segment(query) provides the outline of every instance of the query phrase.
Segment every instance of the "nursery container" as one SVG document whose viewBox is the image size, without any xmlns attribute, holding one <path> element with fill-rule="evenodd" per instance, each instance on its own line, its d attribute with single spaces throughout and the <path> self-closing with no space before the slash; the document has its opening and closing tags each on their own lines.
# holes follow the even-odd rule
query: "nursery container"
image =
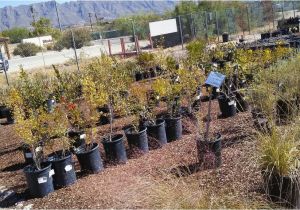
<svg viewBox="0 0 300 210">
<path fill-rule="evenodd" d="M 266 191 L 267 195 L 275 202 L 279 202 L 289 208 L 294 208 L 299 209 L 300 207 L 300 196 L 299 192 L 300 188 L 299 177 L 280 176 L 278 173 L 274 172 L 272 173 L 263 171 L 262 173 Z"/>
<path fill-rule="evenodd" d="M 27 144 L 23 144 L 22 146 L 22 150 L 25 161 L 25 164 L 29 165 L 30 164 L 34 163 L 33 156 L 32 152 L 31 151 L 30 146 Z"/>
<path fill-rule="evenodd" d="M 103 170 L 104 169 L 103 166 L 102 160 L 100 154 L 99 145 L 96 143 L 91 144 L 93 145 L 89 145 L 82 146 L 75 150 L 75 154 L 76 154 L 78 160 L 81 167 L 81 171 L 88 171 L 93 173 L 97 173 Z M 87 146 L 92 148 L 86 151 L 86 149 Z"/>
<path fill-rule="evenodd" d="M 131 148 L 136 147 L 142 151 L 146 153 L 149 152 L 148 142 L 147 133 L 147 129 L 146 127 L 142 127 L 137 131 L 132 127 L 125 130 L 125 134 L 128 142 L 129 147 Z"/>
<path fill-rule="evenodd" d="M 220 134 L 217 134 L 215 138 L 207 141 L 201 140 L 197 140 L 197 147 L 199 163 L 202 164 L 204 163 L 204 157 L 206 153 L 212 152 L 214 155 L 214 166 L 216 167 L 220 167 L 222 162 L 221 151 L 222 151 L 221 136 Z"/>
<path fill-rule="evenodd" d="M 56 103 L 55 99 L 48 99 L 46 102 L 47 110 L 49 113 L 53 112 L 53 111 L 55 107 Z"/>
<path fill-rule="evenodd" d="M 230 98 L 224 95 L 221 95 L 218 97 L 219 107 L 222 114 L 221 116 L 225 118 L 234 116 L 234 114 L 235 116 L 237 111 L 236 106 L 236 101 L 234 99 L 230 99 Z"/>
<path fill-rule="evenodd" d="M 277 102 L 276 109 L 277 115 L 279 119 L 286 120 L 290 118 L 293 114 L 297 112 L 297 99 L 285 100 L 279 99 Z"/>
<path fill-rule="evenodd" d="M 0 118 L 5 118 L 7 119 L 7 123 L 9 124 L 13 124 L 14 122 L 13 113 L 11 109 L 5 106 L 4 105 L 1 109 L 1 115 L 2 117 Z"/>
<path fill-rule="evenodd" d="M 25 174 L 26 179 L 28 188 L 31 196 L 35 198 L 40 198 L 45 196 L 54 191 L 53 180 L 52 176 L 54 172 L 51 168 L 51 163 L 43 163 L 42 165 L 42 169 L 40 170 L 36 169 L 36 167 L 32 165 L 30 165 L 26 166 L 23 170 Z"/>
<path fill-rule="evenodd" d="M 155 68 L 150 68 L 150 74 L 151 78 L 153 78 L 157 76 L 156 73 L 156 72 Z"/>
<path fill-rule="evenodd" d="M 151 75 L 150 71 L 146 70 L 145 70 L 143 74 L 143 79 L 147 79 L 151 77 Z"/>
<path fill-rule="evenodd" d="M 7 117 L 4 115 L 4 111 L 6 107 L 5 105 L 0 105 L 0 119 Z"/>
<path fill-rule="evenodd" d="M 53 164 L 52 165 L 52 169 L 53 169 L 55 173 L 53 176 L 53 184 L 56 189 L 63 187 L 68 186 L 76 182 L 76 175 L 74 165 L 72 161 L 72 156 L 70 152 L 68 151 L 67 150 L 63 156 L 62 151 L 58 151 L 58 152 L 53 153 L 48 156 L 48 161 Z"/>
<path fill-rule="evenodd" d="M 119 163 L 126 163 L 127 161 L 127 156 L 124 143 L 124 135 L 120 134 L 119 134 L 112 136 L 111 142 L 108 137 L 103 138 L 102 144 L 103 144 L 106 156 L 107 161 L 111 161 Z"/>
<path fill-rule="evenodd" d="M 182 136 L 182 121 L 181 116 L 173 117 L 168 117 L 168 115 L 165 119 L 166 127 L 166 131 L 167 141 L 170 142 L 181 138 Z"/>
<path fill-rule="evenodd" d="M 225 32 L 222 34 L 222 39 L 224 43 L 229 41 L 229 34 Z"/>
<path fill-rule="evenodd" d="M 147 126 L 147 134 L 152 137 L 153 137 L 159 141 L 160 146 L 167 144 L 167 139 L 165 125 L 165 121 L 162 119 L 157 119 L 154 125 L 148 123 Z"/>
<path fill-rule="evenodd" d="M 135 80 L 138 81 L 143 80 L 143 73 L 139 72 L 136 72 L 135 75 Z"/>
<path fill-rule="evenodd" d="M 74 140 L 74 142 L 72 142 L 72 147 L 77 148 L 85 145 L 85 135 L 83 130 L 79 131 L 76 131 L 72 130 L 68 132 L 68 137 Z M 70 150 L 73 151 L 73 149 Z"/>
</svg>

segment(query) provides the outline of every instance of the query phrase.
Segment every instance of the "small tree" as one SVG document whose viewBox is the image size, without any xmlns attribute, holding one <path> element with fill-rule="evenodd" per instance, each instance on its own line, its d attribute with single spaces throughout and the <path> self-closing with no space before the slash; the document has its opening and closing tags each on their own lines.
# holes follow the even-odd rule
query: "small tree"
<svg viewBox="0 0 300 210">
<path fill-rule="evenodd" d="M 91 36 L 89 30 L 83 28 L 81 29 L 74 29 L 73 32 L 75 43 L 76 48 L 78 49 L 89 44 L 91 40 Z M 65 32 L 64 32 L 61 38 L 57 43 L 57 45 L 60 45 L 66 47 L 67 49 L 72 48 L 74 48 L 72 36 L 72 34 L 70 30 L 69 30 Z"/>
<path fill-rule="evenodd" d="M 20 43 L 23 39 L 31 37 L 30 36 L 30 31 L 28 29 L 24 28 L 20 28 L 16 27 L 17 28 L 14 28 L 2 31 L 2 36 L 7 37 L 9 37 L 11 43 Z"/>
</svg>

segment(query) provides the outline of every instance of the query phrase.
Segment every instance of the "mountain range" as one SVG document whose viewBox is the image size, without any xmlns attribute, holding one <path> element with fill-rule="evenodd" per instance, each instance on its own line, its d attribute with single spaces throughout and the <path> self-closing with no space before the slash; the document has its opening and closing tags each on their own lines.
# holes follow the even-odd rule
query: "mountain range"
<svg viewBox="0 0 300 210">
<path fill-rule="evenodd" d="M 57 5 L 58 11 L 62 27 L 65 27 L 73 25 L 82 25 L 87 23 L 90 21 L 89 16 L 89 12 L 93 22 L 95 22 L 95 13 L 98 18 L 102 17 L 105 19 L 112 19 L 123 16 L 147 12 L 161 13 L 174 8 L 178 1 L 170 0 L 162 1 L 152 0 L 140 1 L 142 0 L 128 1 L 124 0 L 118 1 L 106 1 L 73 1 L 60 4 L 58 2 Z M 46 2 L 37 3 L 30 5 L 21 5 L 16 7 L 8 6 L 0 9 L 0 31 L 15 27 L 30 27 L 30 24 L 33 20 L 31 9 L 31 5 L 33 7 L 34 15 L 36 19 L 43 17 L 49 18 L 54 26 L 58 26 L 55 4 L 55 0 Z"/>
</svg>

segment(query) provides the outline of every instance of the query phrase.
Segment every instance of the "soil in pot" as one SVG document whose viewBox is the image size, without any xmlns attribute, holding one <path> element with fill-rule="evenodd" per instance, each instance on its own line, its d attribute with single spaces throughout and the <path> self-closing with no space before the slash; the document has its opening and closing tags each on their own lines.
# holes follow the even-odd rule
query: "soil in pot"
<svg viewBox="0 0 300 210">
<path fill-rule="evenodd" d="M 300 181 L 298 177 L 281 176 L 277 173 L 275 172 L 271 173 L 265 172 L 263 171 L 262 173 L 265 187 L 267 195 L 271 198 L 272 201 L 280 203 L 289 208 L 294 208 L 299 209 L 300 207 Z"/>
<path fill-rule="evenodd" d="M 75 154 L 76 154 L 78 160 L 81 167 L 81 171 L 85 171 L 93 173 L 97 173 L 103 170 L 104 169 L 103 166 L 102 160 L 100 154 L 99 145 L 96 143 L 91 144 L 93 145 L 87 145 L 80 147 L 75 150 Z M 89 147 L 91 148 L 87 150 L 87 147 Z"/>
<path fill-rule="evenodd" d="M 111 162 L 122 163 L 126 163 L 127 161 L 127 156 L 124 143 L 124 135 L 120 134 L 119 134 L 112 136 L 111 142 L 109 138 L 110 137 L 105 137 L 102 142 L 102 143 L 104 147 L 106 158 L 107 161 Z"/>
<path fill-rule="evenodd" d="M 220 167 L 222 162 L 221 152 L 222 150 L 221 139 L 221 135 L 217 133 L 216 137 L 207 141 L 206 141 L 199 139 L 197 140 L 197 144 L 198 158 L 200 165 L 207 165 L 206 161 L 212 163 L 212 166 L 213 168 Z M 206 167 L 204 168 L 210 168 L 210 166 Z M 206 158 L 209 157 L 209 160 Z"/>
<path fill-rule="evenodd" d="M 147 127 L 147 134 L 152 137 L 158 140 L 160 146 L 167 144 L 167 139 L 165 125 L 165 121 L 162 119 L 157 119 L 155 123 L 154 124 L 148 123 L 150 122 L 146 123 Z"/>
<path fill-rule="evenodd" d="M 224 95 L 220 95 L 218 98 L 219 106 L 221 113 L 221 117 L 225 118 L 234 116 L 237 113 L 236 102 L 235 100 Z"/>
<path fill-rule="evenodd" d="M 53 180 L 52 176 L 54 172 L 51 168 L 51 163 L 43 163 L 42 165 L 42 169 L 38 170 L 35 166 L 31 165 L 26 166 L 23 170 L 25 174 L 26 179 L 28 188 L 31 196 L 35 198 L 40 198 L 45 196 L 54 191 Z"/>
<path fill-rule="evenodd" d="M 165 116 L 166 131 L 167 141 L 169 142 L 177 140 L 181 138 L 182 136 L 182 120 L 181 116 L 173 117 L 167 116 L 166 118 Z"/>
<path fill-rule="evenodd" d="M 137 131 L 132 127 L 126 130 L 125 129 L 125 133 L 130 149 L 137 148 L 143 152 L 145 153 L 149 152 L 148 142 L 147 133 L 147 129 L 146 127 L 142 127 Z"/>
<path fill-rule="evenodd" d="M 138 81 L 143 80 L 143 74 L 140 72 L 136 72 L 135 75 L 135 80 Z"/>
<path fill-rule="evenodd" d="M 74 165 L 72 161 L 72 157 L 71 152 L 67 151 L 66 150 L 64 155 L 61 150 L 57 152 L 53 153 L 48 156 L 48 161 L 53 164 L 52 165 L 52 169 L 53 169 L 55 173 L 53 176 L 53 184 L 55 189 L 57 189 L 63 187 L 68 186 L 76 182 L 76 175 Z"/>
</svg>

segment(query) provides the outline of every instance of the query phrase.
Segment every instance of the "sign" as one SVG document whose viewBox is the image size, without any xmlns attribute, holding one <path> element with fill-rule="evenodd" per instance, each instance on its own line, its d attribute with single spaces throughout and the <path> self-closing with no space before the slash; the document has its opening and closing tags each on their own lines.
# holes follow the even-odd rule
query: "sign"
<svg viewBox="0 0 300 210">
<path fill-rule="evenodd" d="M 217 72 L 212 71 L 209 75 L 205 82 L 205 84 L 210 85 L 217 88 L 220 88 L 225 78 L 225 75 L 222 74 Z"/>
<path fill-rule="evenodd" d="M 177 24 L 176 19 L 169 19 L 167 20 L 152 22 L 149 23 L 150 33 L 151 37 L 156 36 L 172 33 L 174 33 L 178 31 L 177 28 Z"/>
</svg>

